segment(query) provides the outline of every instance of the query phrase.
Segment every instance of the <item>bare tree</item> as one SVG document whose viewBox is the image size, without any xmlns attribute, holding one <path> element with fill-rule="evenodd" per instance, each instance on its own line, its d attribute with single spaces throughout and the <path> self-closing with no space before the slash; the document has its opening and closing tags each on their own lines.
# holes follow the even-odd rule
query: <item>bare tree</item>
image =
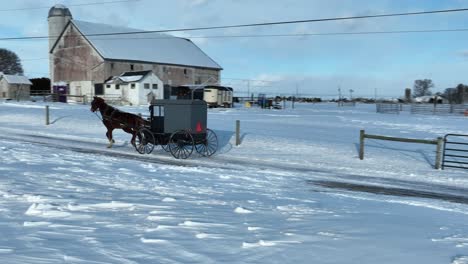
<svg viewBox="0 0 468 264">
<path fill-rule="evenodd" d="M 0 48 L 0 72 L 2 72 L 6 74 L 16 75 L 18 74 L 22 75 L 24 72 L 19 58 L 15 53 L 11 51 L 6 49 Z"/>
<path fill-rule="evenodd" d="M 413 96 L 416 97 L 424 96 L 433 94 L 432 93 L 431 90 L 432 87 L 433 89 L 434 85 L 431 79 L 426 79 L 422 80 L 415 80 L 413 88 Z"/>
</svg>

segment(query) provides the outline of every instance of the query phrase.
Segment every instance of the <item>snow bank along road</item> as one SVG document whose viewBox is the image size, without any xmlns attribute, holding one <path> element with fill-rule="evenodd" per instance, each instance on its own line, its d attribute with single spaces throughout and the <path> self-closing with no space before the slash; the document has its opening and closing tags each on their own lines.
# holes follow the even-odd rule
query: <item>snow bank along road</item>
<svg viewBox="0 0 468 264">
<path fill-rule="evenodd" d="M 298 105 L 304 109 L 269 112 L 239 109 L 210 112 L 210 125 L 219 133 L 223 147 L 218 155 L 210 159 L 198 158 L 178 162 L 161 151 L 149 156 L 137 155 L 126 142 L 129 136 L 117 133 L 117 149 L 106 150 L 101 125 L 89 113 L 87 107 L 54 105 L 64 117 L 48 128 L 42 125 L 41 115 L 33 104 L 11 105 L 0 104 L 0 154 L 0 263 L 188 263 L 341 263 L 346 262 L 377 263 L 468 263 L 468 207 L 466 203 L 467 173 L 457 171 L 434 171 L 428 161 L 434 151 L 429 148 L 406 149 L 402 146 L 374 144 L 368 159 L 359 162 L 354 144 L 356 125 L 366 122 L 368 128 L 379 122 L 379 132 L 392 135 L 393 127 L 381 123 L 394 123 L 398 133 L 404 132 L 412 136 L 433 137 L 427 126 L 424 133 L 417 131 L 428 118 L 422 116 L 419 124 L 407 116 L 401 120 L 374 114 L 367 107 L 344 111 L 328 105 Z M 238 118 L 243 120 L 244 144 L 237 148 L 230 145 L 231 128 L 225 124 Z M 445 130 L 462 130 L 456 120 L 447 124 Z"/>
</svg>

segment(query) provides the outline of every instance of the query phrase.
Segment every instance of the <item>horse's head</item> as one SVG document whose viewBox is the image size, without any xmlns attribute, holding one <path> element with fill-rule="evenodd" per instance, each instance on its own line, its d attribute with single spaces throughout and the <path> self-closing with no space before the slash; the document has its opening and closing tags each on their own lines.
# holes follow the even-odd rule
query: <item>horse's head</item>
<svg viewBox="0 0 468 264">
<path fill-rule="evenodd" d="M 95 96 L 92 102 L 91 103 L 91 107 L 90 111 L 93 112 L 94 112 L 101 108 L 105 103 L 104 99 Z"/>
</svg>

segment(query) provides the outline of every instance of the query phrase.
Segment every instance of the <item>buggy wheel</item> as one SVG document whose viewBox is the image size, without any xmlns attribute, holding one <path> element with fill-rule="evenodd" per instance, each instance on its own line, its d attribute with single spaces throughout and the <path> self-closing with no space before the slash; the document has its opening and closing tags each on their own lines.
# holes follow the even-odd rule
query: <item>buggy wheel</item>
<svg viewBox="0 0 468 264">
<path fill-rule="evenodd" d="M 186 159 L 191 156 L 192 153 L 194 148 L 194 140 L 192 135 L 187 131 L 183 130 L 179 130 L 179 131 L 174 132 L 171 136 L 169 140 L 168 146 L 171 153 L 176 159 Z"/>
<path fill-rule="evenodd" d="M 155 138 L 153 134 L 149 129 L 145 128 L 142 128 L 137 131 L 136 137 L 135 148 L 140 154 L 150 154 L 153 150 L 156 144 Z"/>
<path fill-rule="evenodd" d="M 210 129 L 206 129 L 206 136 L 204 140 L 199 144 L 196 145 L 196 151 L 200 154 L 206 157 L 210 157 L 211 156 L 217 151 L 218 147 L 218 140 L 216 135 L 215 132 Z"/>
</svg>

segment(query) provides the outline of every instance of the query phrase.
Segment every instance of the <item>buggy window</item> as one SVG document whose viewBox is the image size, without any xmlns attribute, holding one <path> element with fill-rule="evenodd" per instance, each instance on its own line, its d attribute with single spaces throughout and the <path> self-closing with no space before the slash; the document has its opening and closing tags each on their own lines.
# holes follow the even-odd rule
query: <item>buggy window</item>
<svg viewBox="0 0 468 264">
<path fill-rule="evenodd" d="M 157 117 L 164 117 L 164 106 L 155 106 L 154 109 L 154 116 Z"/>
</svg>

